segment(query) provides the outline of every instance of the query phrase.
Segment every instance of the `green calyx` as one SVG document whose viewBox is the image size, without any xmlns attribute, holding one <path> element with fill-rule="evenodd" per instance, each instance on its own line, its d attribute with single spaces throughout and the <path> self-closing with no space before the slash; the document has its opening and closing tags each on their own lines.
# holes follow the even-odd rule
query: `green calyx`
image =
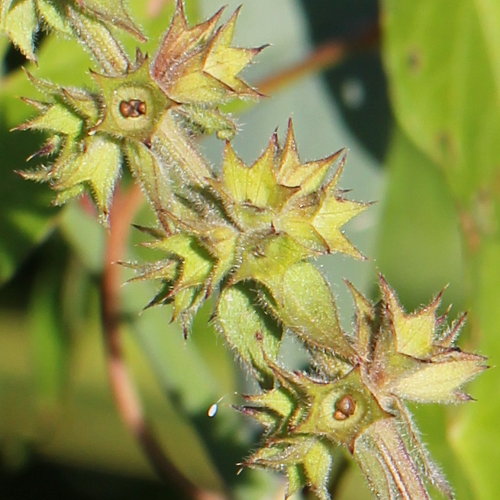
<svg viewBox="0 0 500 500">
<path fill-rule="evenodd" d="M 247 401 L 260 406 L 245 409 L 244 411 L 254 411 L 256 416 L 261 411 L 266 412 L 270 410 L 275 413 L 277 419 L 284 421 L 285 425 L 281 422 L 275 422 L 274 431 L 270 433 L 271 441 L 284 433 L 288 436 L 299 435 L 321 436 L 335 444 L 352 449 L 354 439 L 367 427 L 380 418 L 386 418 L 390 415 L 382 410 L 370 392 L 363 387 L 358 369 L 354 369 L 344 376 L 331 381 L 320 378 L 313 378 L 301 372 L 290 373 L 271 362 L 275 377 L 280 385 L 280 389 L 273 389 L 268 395 L 247 397 Z M 276 394 L 284 390 L 290 394 L 289 398 L 276 398 Z M 290 406 L 290 401 L 299 402 Z M 271 409 L 266 405 L 271 401 Z"/>
<path fill-rule="evenodd" d="M 462 386 L 486 368 L 482 356 L 463 352 L 453 345 L 464 321 L 464 316 L 447 328 L 444 316 L 437 316 L 440 295 L 428 306 L 412 314 L 405 313 L 386 281 L 380 277 L 382 302 L 374 306 L 349 283 L 356 307 L 356 320 L 354 336 L 345 339 L 355 354 L 346 361 L 324 342 L 322 350 L 319 343 L 309 345 L 315 376 L 285 370 L 269 358 L 266 363 L 273 368 L 275 386 L 264 393 L 245 397 L 246 404 L 240 411 L 261 423 L 266 428 L 266 437 L 260 449 L 245 462 L 248 467 L 285 468 L 289 479 L 289 492 L 308 484 L 322 498 L 329 498 L 326 489 L 330 468 L 326 467 L 314 479 L 307 467 L 312 446 L 339 445 L 348 449 L 365 473 L 375 493 L 382 498 L 430 498 L 426 480 L 435 485 L 447 498 L 453 496 L 450 486 L 425 449 L 405 405 L 405 400 L 431 403 L 467 401 L 468 396 L 460 390 Z M 335 337 L 346 334 L 336 332 Z"/>
<path fill-rule="evenodd" d="M 96 73 L 91 74 L 99 87 L 102 110 L 102 116 L 99 122 L 91 129 L 89 133 L 101 132 L 109 134 L 120 139 L 124 138 L 149 143 L 161 116 L 171 103 L 150 78 L 147 58 L 138 52 L 135 66 L 122 75 L 113 77 Z"/>
<path fill-rule="evenodd" d="M 266 438 L 261 448 L 245 461 L 245 466 L 286 470 L 289 483 L 287 497 L 303 486 L 309 486 L 322 498 L 328 498 L 327 486 L 332 463 L 332 450 L 334 446 L 344 446 L 352 452 L 356 438 L 375 422 L 391 416 L 380 408 L 376 400 L 364 387 L 360 382 L 360 375 L 357 369 L 352 370 L 347 375 L 332 381 L 316 378 L 297 372 L 291 373 L 272 363 L 273 370 L 279 386 L 260 395 L 245 397 L 247 405 L 241 408 L 242 412 L 256 419 L 267 428 Z"/>
<path fill-rule="evenodd" d="M 65 36 L 71 35 L 78 36 L 78 24 L 88 19 L 103 26 L 110 25 L 120 27 L 142 41 L 146 38 L 130 17 L 123 0 L 22 0 L 15 2 L 11 0 L 1 0 L 0 5 L 0 29 L 6 32 L 12 42 L 28 59 L 36 60 L 34 49 L 34 40 L 36 32 L 42 26 Z"/>
<path fill-rule="evenodd" d="M 350 285 L 356 305 L 357 315 L 357 327 L 354 339 L 354 347 L 359 357 L 363 359 L 362 370 L 364 382 L 368 385 L 384 408 L 393 408 L 395 399 L 403 399 L 427 403 L 437 402 L 448 403 L 465 401 L 470 398 L 460 390 L 462 386 L 486 368 L 484 356 L 463 352 L 453 345 L 464 322 L 465 315 L 448 328 L 445 324 L 446 316 L 437 317 L 437 312 L 441 299 L 441 294 L 428 306 L 412 314 L 405 313 L 398 301 L 396 295 L 382 276 L 380 282 L 383 303 L 379 309 L 372 306 Z"/>
<path fill-rule="evenodd" d="M 217 28 L 223 9 L 206 21 L 190 27 L 184 12 L 183 2 L 178 0 L 170 26 L 161 43 L 151 67 L 151 75 L 166 95 L 175 102 L 186 104 L 214 107 L 234 98 L 257 98 L 261 95 L 239 78 L 239 74 L 264 47 L 252 49 L 233 47 L 231 45 L 239 9 L 231 16 L 228 22 Z"/>
<path fill-rule="evenodd" d="M 122 154 L 119 142 L 115 138 L 101 134 L 89 134 L 89 130 L 100 117 L 100 108 L 98 99 L 95 94 L 79 89 L 58 87 L 46 81 L 37 79 L 29 75 L 34 84 L 44 95 L 46 101 L 25 100 L 39 111 L 39 115 L 17 128 L 23 130 L 27 129 L 43 131 L 52 134 L 40 150 L 33 154 L 30 158 L 38 156 L 42 157 L 55 156 L 55 160 L 50 165 L 44 165 L 36 171 L 22 172 L 23 177 L 38 181 L 50 182 L 57 195 L 54 202 L 61 205 L 71 198 L 80 195 L 88 187 L 103 220 L 107 219 L 108 210 L 115 184 L 119 176 L 122 162 Z"/>
<path fill-rule="evenodd" d="M 137 51 L 136 60 L 133 64 L 105 24 L 110 21 L 134 33 L 133 25 L 129 24 L 121 0 L 93 1 L 83 3 L 70 1 L 54 8 L 54 17 L 58 11 L 68 17 L 58 21 L 68 24 L 70 30 L 91 53 L 101 68 L 101 73 L 91 72 L 97 87 L 95 94 L 78 89 L 61 88 L 48 82 L 30 77 L 35 86 L 49 97 L 49 102 L 26 100 L 36 107 L 41 115 L 18 128 L 42 130 L 53 135 L 36 155 L 57 154 L 55 162 L 35 172 L 24 173 L 25 178 L 49 182 L 59 192 L 55 203 L 62 203 L 89 188 L 103 221 L 107 220 L 111 196 L 125 158 L 133 174 L 143 186 L 147 196 L 156 210 L 168 209 L 180 217 L 179 203 L 166 204 L 165 200 L 173 198 L 173 190 L 181 191 L 186 174 L 194 186 L 205 184 L 212 171 L 189 137 L 202 133 L 215 133 L 222 139 L 231 139 L 236 131 L 236 125 L 216 108 L 235 97 L 258 97 L 258 93 L 238 78 L 238 74 L 260 50 L 231 47 L 237 11 L 227 23 L 217 28 L 221 11 L 207 22 L 192 26 L 188 26 L 182 1 L 178 1 L 171 26 L 151 64 L 141 52 Z M 98 151 L 105 151 L 103 143 L 109 144 L 110 153 L 100 156 Z M 6 13 L 11 5 L 8 1 L 1 12 Z M 39 10 L 49 16 L 49 8 Z M 52 0 L 43 0 L 48 6 Z"/>
<path fill-rule="evenodd" d="M 312 257 L 327 253 L 341 252 L 356 257 L 362 257 L 340 230 L 350 219 L 364 210 L 368 205 L 344 199 L 337 190 L 337 185 L 343 169 L 344 152 L 340 151 L 324 159 L 312 162 L 301 163 L 298 153 L 292 125 L 290 120 L 284 147 L 279 146 L 276 134 L 273 135 L 265 151 L 255 163 L 248 167 L 238 158 L 230 144 L 226 146 L 221 177 L 210 182 L 234 224 L 244 232 L 266 231 L 272 234 L 285 234 L 303 248 L 303 252 Z M 332 167 L 339 162 L 337 171 L 331 176 Z"/>
<path fill-rule="evenodd" d="M 54 161 L 34 171 L 22 172 L 23 177 L 34 180 L 49 182 L 57 194 L 54 203 L 62 204 L 74 197 L 82 194 L 87 187 L 96 204 L 100 217 L 104 223 L 107 219 L 112 196 L 117 180 L 120 175 L 124 157 L 123 146 L 125 140 L 136 140 L 139 135 L 138 129 L 124 130 L 118 135 L 118 129 L 106 125 L 111 121 L 104 118 L 110 116 L 102 96 L 82 89 L 59 87 L 49 82 L 29 76 L 34 85 L 44 95 L 45 101 L 27 99 L 26 102 L 36 108 L 39 115 L 18 127 L 18 129 L 38 130 L 51 134 L 45 145 L 31 157 L 55 157 Z"/>
<path fill-rule="evenodd" d="M 153 265 L 154 269 L 170 265 L 169 261 L 183 261 L 182 267 L 198 269 L 197 275 L 186 278 L 185 272 L 179 273 L 173 281 L 166 280 L 164 290 L 154 303 L 172 302 L 180 289 L 193 288 L 192 300 L 183 303 L 187 305 L 183 311 L 186 317 L 190 317 L 203 300 L 221 285 L 225 287 L 249 280 L 262 285 L 269 294 L 268 307 L 291 328 L 295 328 L 306 342 L 324 343 L 348 357 L 353 353 L 344 339 L 331 341 L 333 330 L 338 333 L 339 329 L 333 298 L 325 281 L 311 265 L 304 263 L 308 258 L 338 251 L 354 256 L 360 255 L 343 234 L 342 227 L 348 220 L 363 210 L 367 205 L 344 199 L 337 188 L 342 165 L 334 173 L 330 173 L 337 160 L 344 161 L 340 152 L 326 159 L 302 164 L 299 158 L 290 122 L 285 143 L 281 148 L 275 134 L 262 155 L 253 165 L 247 166 L 237 157 L 231 145 L 226 144 L 221 175 L 217 177 L 211 175 L 201 180 L 205 183 L 179 195 L 180 188 L 166 201 L 171 185 L 157 191 L 165 202 L 159 215 L 162 228 L 158 241 L 148 244 L 165 251 L 168 258 Z M 295 295 L 303 295 L 303 284 L 300 279 L 301 272 L 307 274 L 307 278 L 317 281 L 318 294 L 308 310 L 296 307 Z M 180 234 L 189 235 L 189 240 L 204 249 L 205 257 L 200 257 L 200 252 L 182 251 L 175 244 Z M 144 279 L 150 277 L 148 265 L 139 271 Z M 321 325 L 311 317 L 314 311 L 322 319 Z M 169 209 L 165 210 L 165 203 L 169 203 Z"/>
</svg>

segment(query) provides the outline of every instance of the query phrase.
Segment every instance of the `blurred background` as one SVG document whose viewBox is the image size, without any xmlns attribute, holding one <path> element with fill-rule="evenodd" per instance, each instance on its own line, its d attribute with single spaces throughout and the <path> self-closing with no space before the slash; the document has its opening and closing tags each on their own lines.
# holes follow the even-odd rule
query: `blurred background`
<svg viewBox="0 0 500 500">
<path fill-rule="evenodd" d="M 471 314 L 459 346 L 488 356 L 493 367 L 467 388 L 477 402 L 449 408 L 416 406 L 414 412 L 430 450 L 455 487 L 459 499 L 497 499 L 500 452 L 500 379 L 497 368 L 500 352 L 500 5 L 498 1 L 411 0 L 253 0 L 245 2 L 237 25 L 236 44 L 249 47 L 271 43 L 244 76 L 269 96 L 257 104 L 230 105 L 242 128 L 234 143 L 239 154 L 249 162 L 259 155 L 276 126 L 282 136 L 291 115 L 303 160 L 319 159 L 345 146 L 350 152 L 341 185 L 356 200 L 378 202 L 346 227 L 348 235 L 369 259 L 366 263 L 333 255 L 318 262 L 335 291 L 345 328 L 350 330 L 353 308 L 342 279 L 348 278 L 365 293 L 376 299 L 376 274 L 383 271 L 409 311 L 426 303 L 447 284 L 443 310 L 452 303 L 451 318 L 466 309 Z M 27 167 L 25 159 L 43 140 L 35 134 L 8 131 L 32 114 L 19 97 L 35 95 L 21 68 L 24 58 L 1 37 L 0 124 L 0 466 L 0 500 L 69 498 L 88 499 L 185 498 L 175 485 L 161 484 L 120 420 L 109 389 L 103 357 L 99 296 L 105 234 L 84 198 L 61 209 L 50 206 L 51 192 L 47 186 L 24 181 L 13 172 Z M 238 472 L 237 465 L 258 442 L 259 430 L 230 406 L 241 401 L 235 393 L 253 388 L 209 324 L 209 308 L 199 312 L 192 335 L 186 342 L 166 307 L 140 312 L 153 294 L 150 284 L 130 284 L 122 288 L 127 360 L 150 418 L 173 465 L 202 490 L 229 491 L 235 499 L 283 498 L 283 478 L 253 471 Z M 27 65 L 34 74 L 67 85 L 90 85 L 88 70 L 92 63 L 77 44 L 39 33 L 39 66 Z M 130 7 L 150 38 L 146 50 L 152 55 L 173 11 L 171 0 L 129 0 Z M 340 465 L 334 476 L 335 499 L 371 498 L 355 465 Z M 221 6 L 217 0 L 186 0 L 192 22 L 206 18 Z M 151 254 L 137 246 L 139 236 L 132 231 L 126 258 L 151 260 Z M 209 138 L 201 146 L 215 166 L 221 161 L 221 144 Z M 305 361 L 298 346 L 287 341 L 283 356 L 298 367 Z M 142 224 L 152 220 L 146 205 L 141 207 L 133 220 Z M 241 1 L 226 0 L 226 18 Z M 218 413 L 208 418 L 207 409 L 218 400 Z M 123 37 L 125 45 L 132 50 L 137 42 Z"/>
</svg>

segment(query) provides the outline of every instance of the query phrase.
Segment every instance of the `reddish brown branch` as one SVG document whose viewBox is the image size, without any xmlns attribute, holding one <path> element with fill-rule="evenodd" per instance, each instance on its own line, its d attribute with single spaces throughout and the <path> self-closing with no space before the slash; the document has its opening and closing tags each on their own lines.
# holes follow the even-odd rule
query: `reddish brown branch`
<svg viewBox="0 0 500 500">
<path fill-rule="evenodd" d="M 305 76 L 338 64 L 347 57 L 358 51 L 377 46 L 380 38 L 379 30 L 378 26 L 373 26 L 356 39 L 350 40 L 331 40 L 318 47 L 303 60 L 292 66 L 261 81 L 257 86 L 260 92 L 266 95 L 271 95 L 281 88 Z"/>
<path fill-rule="evenodd" d="M 166 455 L 152 429 L 146 420 L 141 403 L 125 362 L 121 336 L 120 301 L 120 291 L 121 283 L 120 268 L 116 263 L 124 258 L 131 222 L 142 200 L 140 188 L 136 184 L 126 192 L 118 191 L 114 199 L 110 215 L 110 229 L 107 236 L 101 287 L 102 299 L 102 320 L 107 369 L 112 391 L 118 411 L 126 427 L 139 444 L 151 465 L 161 479 L 174 484 L 188 497 L 199 500 L 220 500 L 225 497 L 220 494 L 202 490 L 192 483 L 177 470 Z"/>
</svg>

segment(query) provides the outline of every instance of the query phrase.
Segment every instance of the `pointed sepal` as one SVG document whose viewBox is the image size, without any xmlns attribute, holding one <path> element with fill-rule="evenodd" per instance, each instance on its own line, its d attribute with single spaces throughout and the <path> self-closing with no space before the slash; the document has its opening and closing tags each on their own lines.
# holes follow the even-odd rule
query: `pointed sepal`
<svg viewBox="0 0 500 500">
<path fill-rule="evenodd" d="M 236 97 L 255 97 L 260 94 L 243 82 L 238 76 L 241 71 L 261 49 L 243 49 L 231 47 L 234 27 L 238 10 L 228 22 L 215 30 L 222 14 L 222 9 L 205 22 L 192 26 L 187 21 L 182 0 L 178 0 L 170 27 L 163 40 L 151 66 L 151 75 L 168 97 L 176 102 L 200 105 L 216 106 Z"/>
</svg>

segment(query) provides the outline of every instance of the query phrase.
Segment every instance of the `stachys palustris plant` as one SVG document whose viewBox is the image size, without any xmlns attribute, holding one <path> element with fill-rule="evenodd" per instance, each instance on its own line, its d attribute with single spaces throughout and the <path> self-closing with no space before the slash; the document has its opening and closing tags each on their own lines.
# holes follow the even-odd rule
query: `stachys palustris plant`
<svg viewBox="0 0 500 500">
<path fill-rule="evenodd" d="M 238 128 L 221 106 L 234 99 L 258 99 L 261 94 L 238 76 L 264 47 L 247 49 L 231 46 L 238 12 L 221 24 L 222 9 L 204 23 L 189 25 L 182 1 L 178 0 L 170 25 L 152 59 L 139 51 L 131 59 L 110 28 L 119 27 L 143 42 L 145 38 L 120 0 L 28 0 L 0 2 L 0 22 L 3 30 L 28 58 L 34 59 L 33 36 L 39 26 L 77 38 L 92 55 L 97 65 L 87 89 L 64 87 L 27 74 L 42 97 L 25 100 L 37 110 L 37 115 L 17 128 L 45 131 L 48 140 L 35 155 L 50 158 L 41 168 L 21 174 L 28 179 L 48 182 L 56 192 L 56 205 L 87 192 L 93 197 L 101 221 L 106 225 L 112 196 L 123 167 L 127 167 L 151 204 L 158 224 L 154 228 L 140 228 L 152 238 L 145 244 L 162 252 L 163 258 L 154 262 L 128 265 L 137 270 L 136 280 L 157 280 L 161 286 L 150 304 L 172 304 L 173 317 L 181 320 L 186 336 L 198 308 L 210 297 L 214 297 L 213 321 L 236 355 L 259 384 L 262 392 L 246 397 L 240 411 L 261 423 L 265 430 L 261 446 L 242 464 L 285 472 L 288 480 L 287 497 L 306 485 L 322 499 L 330 498 L 328 485 L 335 447 L 344 447 L 358 463 L 375 495 L 381 498 L 429 498 L 429 483 L 451 498 L 454 491 L 426 451 L 405 402 L 456 403 L 470 399 L 460 388 L 485 368 L 485 357 L 460 351 L 454 344 L 466 316 L 450 324 L 437 312 L 442 295 L 418 311 L 408 315 L 383 277 L 379 278 L 380 300 L 373 304 L 349 283 L 356 315 L 354 332 L 345 332 L 340 325 L 332 292 L 326 280 L 311 262 L 316 256 L 339 252 L 358 258 L 363 257 L 341 231 L 344 225 L 369 205 L 349 200 L 338 187 L 346 156 L 343 150 L 316 161 L 304 162 L 299 155 L 291 121 L 282 144 L 274 133 L 264 151 L 251 165 L 244 164 L 230 143 Z M 280 344 L 285 330 L 296 336 L 310 353 L 311 366 L 308 372 L 289 371 L 279 360 Z M 215 171 L 197 147 L 197 137 L 214 133 L 225 145 L 221 168 Z"/>
</svg>

